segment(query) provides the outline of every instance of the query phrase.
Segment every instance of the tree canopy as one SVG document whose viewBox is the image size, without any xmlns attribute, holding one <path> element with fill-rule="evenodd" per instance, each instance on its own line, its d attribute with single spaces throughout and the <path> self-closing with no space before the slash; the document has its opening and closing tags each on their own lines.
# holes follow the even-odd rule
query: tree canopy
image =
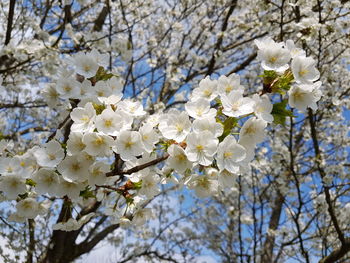
<svg viewBox="0 0 350 263">
<path fill-rule="evenodd" d="M 0 114 L 2 122 L 0 133 L 0 234 L 0 256 L 4 262 L 18 262 L 65 263 L 77 260 L 102 244 L 110 246 L 115 253 L 103 260 L 109 262 L 199 262 L 205 254 L 215 262 L 348 262 L 350 256 L 349 155 L 349 89 L 350 2 L 345 0 L 313 1 L 161 0 L 108 0 L 102 1 L 80 0 L 5 0 L 0 3 Z"/>
</svg>

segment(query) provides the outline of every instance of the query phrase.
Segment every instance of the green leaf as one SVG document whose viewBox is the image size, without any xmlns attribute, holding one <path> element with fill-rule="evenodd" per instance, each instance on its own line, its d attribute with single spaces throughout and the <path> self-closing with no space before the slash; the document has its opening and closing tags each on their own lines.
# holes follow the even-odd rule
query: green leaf
<svg viewBox="0 0 350 263">
<path fill-rule="evenodd" d="M 267 78 L 274 79 L 278 77 L 278 74 L 273 70 L 264 70 L 264 74 L 262 76 L 263 78 Z"/>
<path fill-rule="evenodd" d="M 168 140 L 164 141 L 160 141 L 159 144 L 164 151 L 168 151 L 166 150 L 175 142 L 172 140 Z"/>
<path fill-rule="evenodd" d="M 274 104 L 273 107 L 271 114 L 273 115 L 275 124 L 280 124 L 285 127 L 286 117 L 295 117 L 291 111 L 287 109 L 286 108 L 288 100 L 286 99 L 281 102 Z"/>
<path fill-rule="evenodd" d="M 292 72 L 290 70 L 286 70 L 283 74 L 284 75 L 280 75 L 276 72 L 271 70 L 265 70 L 263 75 L 259 76 L 263 78 L 263 81 L 264 93 L 279 93 L 283 95 L 287 91 L 292 87 L 290 85 L 294 79 Z"/>
<path fill-rule="evenodd" d="M 103 67 L 99 67 L 99 68 L 96 74 L 96 81 L 97 81 L 103 80 L 104 81 L 109 79 L 113 77 L 114 75 L 111 73 L 107 73 L 107 72 Z"/>
<path fill-rule="evenodd" d="M 91 191 L 89 186 L 88 186 L 82 191 L 80 191 L 80 196 L 84 198 L 85 199 L 91 198 L 94 197 L 92 198 L 96 197 L 94 193 L 92 192 L 94 191 Z"/>
<path fill-rule="evenodd" d="M 126 196 L 125 199 L 127 204 L 131 205 L 132 203 L 133 205 L 134 199 L 130 196 Z"/>
<path fill-rule="evenodd" d="M 286 73 L 279 77 L 277 81 L 272 87 L 272 91 L 275 92 L 282 94 L 282 95 L 291 88 L 290 84 L 294 79 L 293 74 L 289 71 L 286 72 Z"/>
<path fill-rule="evenodd" d="M 35 182 L 31 179 L 26 179 L 26 184 L 30 186 L 36 186 L 36 182 Z"/>
<path fill-rule="evenodd" d="M 94 103 L 93 102 L 93 106 L 96 112 L 96 115 L 100 115 L 105 108 L 106 110 L 106 106 L 105 105 L 101 105 Z"/>
<path fill-rule="evenodd" d="M 142 180 L 138 181 L 140 182 L 133 182 L 133 189 L 140 189 L 142 186 Z"/>
<path fill-rule="evenodd" d="M 237 119 L 233 117 L 229 117 L 223 122 L 224 128 L 223 134 L 219 137 L 219 142 L 223 141 L 231 132 L 233 128 L 234 128 L 237 123 Z"/>
</svg>

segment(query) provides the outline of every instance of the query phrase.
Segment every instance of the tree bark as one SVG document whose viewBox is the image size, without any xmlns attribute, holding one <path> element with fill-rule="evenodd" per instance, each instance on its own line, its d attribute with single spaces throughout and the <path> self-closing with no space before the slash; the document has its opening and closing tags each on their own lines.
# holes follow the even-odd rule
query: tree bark
<svg viewBox="0 0 350 263">
<path fill-rule="evenodd" d="M 273 233 L 278 227 L 283 205 L 285 199 L 284 196 L 279 193 L 278 193 L 275 200 L 270 219 L 269 226 L 266 239 L 264 245 L 263 253 L 262 256 L 261 263 L 269 263 L 272 261 L 274 245 L 275 245 L 275 236 Z"/>
</svg>

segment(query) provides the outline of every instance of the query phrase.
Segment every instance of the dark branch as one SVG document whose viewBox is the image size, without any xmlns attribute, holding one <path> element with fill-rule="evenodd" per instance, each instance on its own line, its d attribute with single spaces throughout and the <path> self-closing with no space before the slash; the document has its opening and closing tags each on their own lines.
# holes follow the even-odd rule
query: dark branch
<svg viewBox="0 0 350 263">
<path fill-rule="evenodd" d="M 144 164 L 139 165 L 132 168 L 128 170 L 119 172 L 112 171 L 112 172 L 106 174 L 107 177 L 111 176 L 120 175 L 128 175 L 142 170 L 146 168 L 157 164 L 167 159 L 169 156 L 170 155 L 166 154 L 163 156 L 158 158 Z"/>
<path fill-rule="evenodd" d="M 12 26 L 13 24 L 14 12 L 16 0 L 12 0 L 10 1 L 9 10 L 8 19 L 6 35 L 5 42 L 5 46 L 10 43 L 11 38 Z"/>
</svg>

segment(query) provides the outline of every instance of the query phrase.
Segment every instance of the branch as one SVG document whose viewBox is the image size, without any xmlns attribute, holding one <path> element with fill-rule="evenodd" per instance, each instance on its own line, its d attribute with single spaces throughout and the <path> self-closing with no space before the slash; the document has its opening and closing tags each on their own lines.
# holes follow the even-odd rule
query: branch
<svg viewBox="0 0 350 263">
<path fill-rule="evenodd" d="M 51 0 L 46 0 L 46 5 L 44 14 L 42 20 L 41 18 L 40 27 L 42 30 L 45 23 L 47 17 L 50 9 L 52 8 L 52 2 L 49 1 Z"/>
<path fill-rule="evenodd" d="M 174 259 L 165 255 L 166 254 L 159 254 L 159 252 L 157 251 L 144 251 L 144 252 L 137 254 L 133 254 L 131 255 L 127 258 L 123 260 L 118 262 L 119 263 L 125 263 L 135 258 L 141 257 L 144 256 L 148 256 L 152 255 L 156 257 L 161 260 L 164 260 L 170 262 L 176 263 L 179 262 Z"/>
<path fill-rule="evenodd" d="M 257 54 L 257 52 L 252 53 L 245 61 L 244 61 L 239 65 L 237 66 L 233 69 L 227 74 L 226 75 L 228 76 L 239 71 L 243 69 L 247 66 L 256 58 Z"/>
<path fill-rule="evenodd" d="M 47 104 L 43 103 L 41 104 L 34 104 L 34 102 L 30 102 L 20 103 L 17 102 L 13 103 L 1 103 L 0 105 L 0 109 L 9 108 L 34 108 L 47 107 Z"/>
<path fill-rule="evenodd" d="M 72 19 L 71 10 L 71 5 L 65 5 L 64 8 L 64 17 L 62 27 L 59 35 L 56 41 L 52 45 L 52 47 L 56 47 L 59 43 L 63 36 L 65 30 L 65 26 L 69 23 L 71 23 Z"/>
<path fill-rule="evenodd" d="M 169 154 L 165 154 L 164 156 L 158 158 L 151 161 L 134 167 L 128 170 L 119 172 L 113 171 L 106 174 L 107 177 L 118 175 L 129 175 L 136 172 L 140 171 L 146 168 L 157 164 L 165 160 L 169 157 Z"/>
<path fill-rule="evenodd" d="M 0 73 L 5 73 L 17 68 L 18 67 L 27 63 L 31 61 L 32 58 L 30 56 L 28 59 L 18 63 L 18 64 L 15 65 L 11 67 L 7 67 L 4 69 L 0 70 Z M 0 61 L 1 62 L 0 65 L 1 66 L 3 61 Z"/>
<path fill-rule="evenodd" d="M 17 137 L 15 136 L 22 136 L 32 132 L 49 132 L 50 130 L 46 128 L 40 127 L 33 127 L 20 131 L 13 133 L 15 134 L 7 135 L 3 135 L 2 138 L 7 139 L 13 139 Z"/>
<path fill-rule="evenodd" d="M 237 4 L 237 0 L 232 0 L 227 14 L 222 25 L 221 29 L 221 33 L 218 38 L 210 61 L 208 67 L 208 71 L 207 69 L 206 75 L 210 75 L 213 73 L 215 64 L 216 62 L 216 54 L 221 48 L 222 43 L 223 39 L 224 33 L 227 29 L 230 16 L 231 16 Z"/>
<path fill-rule="evenodd" d="M 328 212 L 330 216 L 332 222 L 337 233 L 339 239 L 344 246 L 345 243 L 345 239 L 344 235 L 341 230 L 332 204 L 329 186 L 325 185 L 323 179 L 326 175 L 326 173 L 322 167 L 321 166 L 321 153 L 319 148 L 319 144 L 317 136 L 315 122 L 312 110 L 310 108 L 308 111 L 309 122 L 310 124 L 311 134 L 316 160 L 316 165 L 322 180 L 322 182 L 325 192 L 325 197 L 328 207 Z"/>
<path fill-rule="evenodd" d="M 278 194 L 275 200 L 273 209 L 271 215 L 268 230 L 273 230 L 270 232 L 272 232 L 278 228 L 278 226 L 282 210 L 282 207 L 285 199 L 284 196 L 279 193 Z M 264 245 L 263 253 L 262 258 L 262 263 L 270 263 L 272 258 L 273 251 L 275 240 L 275 235 L 272 233 L 267 232 L 267 236 Z"/>
<path fill-rule="evenodd" d="M 109 234 L 113 232 L 114 230 L 118 229 L 120 225 L 119 224 L 115 224 L 107 227 L 97 234 L 88 242 L 83 242 L 76 246 L 76 248 L 77 254 L 73 256 L 76 258 L 81 255 L 88 252 L 92 249 L 102 240 Z"/>
<path fill-rule="evenodd" d="M 13 23 L 14 11 L 16 0 L 12 0 L 10 1 L 9 10 L 8 19 L 6 35 L 5 42 L 5 46 L 9 43 L 11 39 L 12 25 Z"/>
<path fill-rule="evenodd" d="M 341 247 L 336 249 L 327 256 L 323 258 L 318 262 L 320 263 L 333 263 L 340 259 L 347 254 L 350 250 L 350 240 L 348 237 L 343 244 L 342 243 Z"/>
<path fill-rule="evenodd" d="M 79 244 L 74 246 L 74 250 L 75 252 L 71 259 L 73 259 L 77 258 L 77 257 L 90 251 L 102 240 L 109 234 L 120 227 L 120 225 L 119 224 L 115 224 L 107 227 L 97 234 L 89 241 L 85 240 Z M 164 190 L 163 192 L 159 193 L 151 199 L 150 199 L 141 205 L 142 209 L 143 208 L 150 204 L 154 199 L 160 195 L 164 194 L 169 191 L 171 191 L 177 188 L 179 186 L 175 185 L 171 187 Z M 130 215 L 129 219 L 131 220 L 133 216 L 134 215 Z"/>
<path fill-rule="evenodd" d="M 29 237 L 29 242 L 27 256 L 27 263 L 33 263 L 33 255 L 35 251 L 35 234 L 34 236 L 35 230 L 35 221 L 32 219 L 28 219 Z"/>
<path fill-rule="evenodd" d="M 48 142 L 53 139 L 59 129 L 60 129 L 65 125 L 68 120 L 70 120 L 70 114 L 68 114 L 66 118 L 61 122 L 56 130 L 50 135 L 46 141 L 47 142 Z"/>
<path fill-rule="evenodd" d="M 94 25 L 93 30 L 94 31 L 100 32 L 101 31 L 103 26 L 108 13 L 108 7 L 105 5 L 102 9 L 100 13 L 95 21 Z"/>
</svg>

